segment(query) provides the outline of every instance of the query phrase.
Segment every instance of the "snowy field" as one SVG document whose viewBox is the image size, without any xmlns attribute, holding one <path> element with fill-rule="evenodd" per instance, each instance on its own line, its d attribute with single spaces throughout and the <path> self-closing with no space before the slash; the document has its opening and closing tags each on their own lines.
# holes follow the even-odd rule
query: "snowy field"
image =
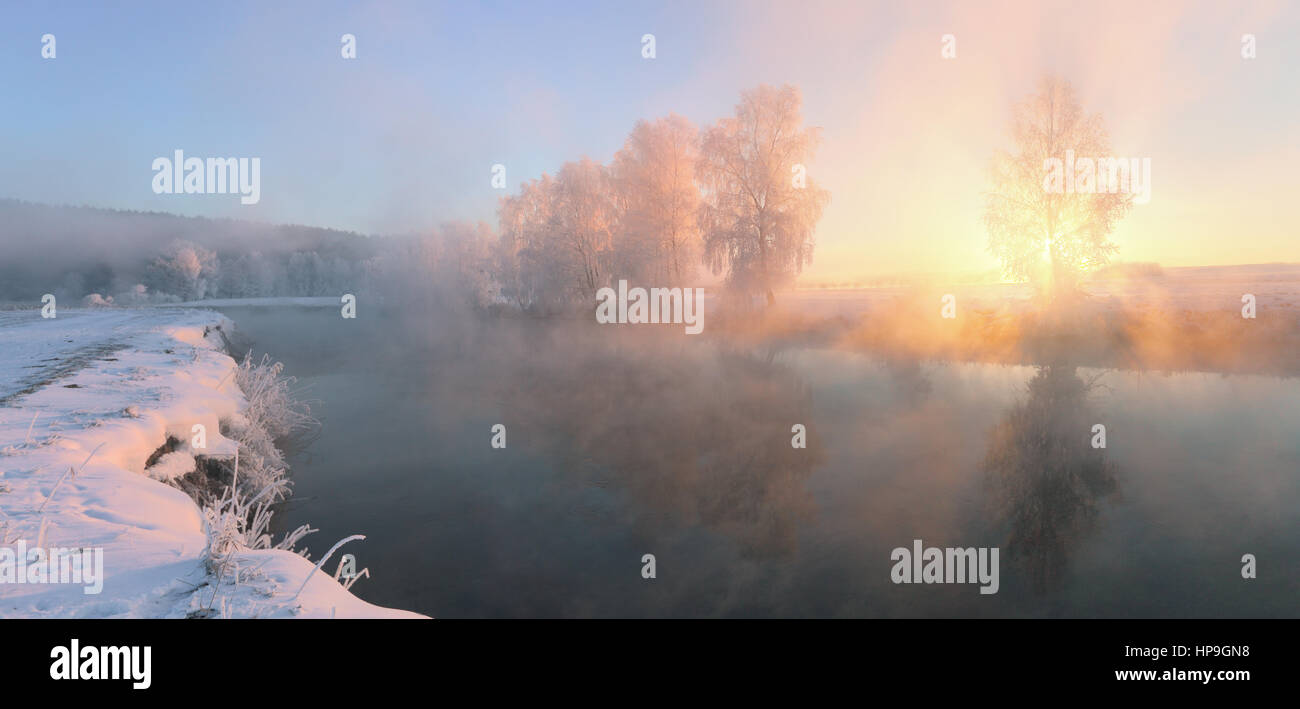
<svg viewBox="0 0 1300 709">
<path fill-rule="evenodd" d="M 202 562 L 208 536 L 201 508 L 181 490 L 161 481 L 194 461 L 188 446 L 196 423 L 206 428 L 208 455 L 233 451 L 234 443 L 220 436 L 221 423 L 237 417 L 247 402 L 232 377 L 237 364 L 220 349 L 232 323 L 211 310 L 171 309 L 59 310 L 57 318 L 43 320 L 37 310 L 0 312 L 0 617 L 420 617 L 372 605 L 356 598 L 330 576 L 345 548 L 314 574 L 314 562 L 286 550 L 239 550 L 237 564 L 245 570 L 238 583 L 214 578 Z M 15 562 L 16 549 L 102 549 L 102 579 L 77 583 L 40 583 L 40 564 Z M 154 470 L 145 465 L 170 436 L 184 442 L 181 450 L 158 460 Z M 20 583 L 15 572 L 29 574 Z"/>
</svg>

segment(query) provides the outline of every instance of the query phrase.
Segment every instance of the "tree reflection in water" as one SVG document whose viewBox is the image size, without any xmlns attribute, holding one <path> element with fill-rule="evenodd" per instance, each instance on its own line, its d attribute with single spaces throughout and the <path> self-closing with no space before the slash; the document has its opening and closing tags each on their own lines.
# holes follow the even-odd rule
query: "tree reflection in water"
<svg viewBox="0 0 1300 709">
<path fill-rule="evenodd" d="M 1075 544 L 1090 530 L 1096 518 L 1099 501 L 1118 490 L 1115 466 L 1106 459 L 1105 450 L 1092 447 L 1093 425 L 1101 422 L 1091 409 L 1087 397 L 1096 380 L 1084 382 L 1074 366 L 1052 365 L 1040 367 L 1028 384 L 1028 397 L 1017 403 L 991 431 L 983 467 L 993 500 L 996 521 L 1007 530 L 1006 556 L 1027 575 L 1034 592 L 1040 594 L 1060 589 Z"/>
<path fill-rule="evenodd" d="M 793 551 L 799 523 L 813 508 L 804 482 L 825 457 L 818 435 L 811 424 L 812 404 L 809 387 L 769 353 L 730 350 L 674 348 L 643 341 L 638 348 L 577 348 L 564 358 L 534 358 L 512 387 L 511 405 L 529 430 L 540 430 L 529 438 L 546 444 L 572 477 L 625 493 L 642 527 L 663 531 L 700 526 L 737 541 L 743 556 L 760 559 Z M 792 425 L 801 423 L 808 427 L 806 449 L 792 448 Z"/>
</svg>

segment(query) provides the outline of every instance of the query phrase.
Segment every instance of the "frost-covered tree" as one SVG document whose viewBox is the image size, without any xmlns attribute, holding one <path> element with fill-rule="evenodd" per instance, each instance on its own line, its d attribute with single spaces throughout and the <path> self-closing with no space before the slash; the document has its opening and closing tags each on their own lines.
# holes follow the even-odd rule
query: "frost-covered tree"
<svg viewBox="0 0 1300 709">
<path fill-rule="evenodd" d="M 620 210 L 608 168 L 585 158 L 577 162 L 565 163 L 554 178 L 547 175 L 524 184 L 519 194 L 502 199 L 500 210 L 501 239 L 500 268 L 504 295 L 525 308 L 544 311 L 593 299 L 597 289 L 606 283 L 619 225 Z"/>
<path fill-rule="evenodd" d="M 614 159 L 611 170 L 618 193 L 619 208 L 623 210 L 622 227 L 616 249 L 620 274 L 664 284 L 682 284 L 694 274 L 701 255 L 701 242 L 699 226 L 700 192 L 695 179 L 695 164 L 698 158 L 699 132 L 687 119 L 675 114 L 651 122 L 639 121 Z"/>
<path fill-rule="evenodd" d="M 701 219 L 708 262 L 715 273 L 726 272 L 732 286 L 743 292 L 755 292 L 765 295 L 769 304 L 775 300 L 774 290 L 794 278 L 813 257 L 815 226 L 830 198 L 806 173 L 819 141 L 819 129 L 803 127 L 800 92 L 795 86 L 763 86 L 744 92 L 733 116 L 722 119 L 703 133 L 697 170 L 705 192 Z"/>
<path fill-rule="evenodd" d="M 558 196 L 554 178 L 544 173 L 540 178 L 523 183 L 518 194 L 503 198 L 499 207 L 500 241 L 497 256 L 497 272 L 504 296 L 526 310 L 548 310 L 568 301 L 568 268 L 558 245 L 557 231 L 559 227 L 556 203 Z"/>
<path fill-rule="evenodd" d="M 144 284 L 154 291 L 175 295 L 187 300 L 194 300 L 216 296 L 219 272 L 219 260 L 215 253 L 188 241 L 177 240 L 168 245 L 162 255 L 152 260 L 146 269 Z"/>
<path fill-rule="evenodd" d="M 492 275 L 492 251 L 494 242 L 490 227 L 484 223 L 473 224 L 454 222 L 442 226 L 436 231 L 411 237 L 395 237 L 385 241 L 382 256 L 377 263 L 382 278 L 377 287 L 387 301 L 425 308 L 469 307 L 482 308 L 497 303 L 500 288 Z"/>
<path fill-rule="evenodd" d="M 1089 160 L 1112 158 L 1109 140 L 1101 116 L 1085 114 L 1071 85 L 1056 76 L 1042 79 L 1036 92 L 1015 106 L 1011 127 L 1013 151 L 996 153 L 992 169 L 992 189 L 986 195 L 984 221 L 988 234 L 988 251 L 999 259 L 1007 276 L 1036 283 L 1041 292 L 1054 300 L 1074 290 L 1082 274 L 1105 265 L 1118 248 L 1108 238 L 1115 225 L 1132 205 L 1132 194 L 1095 188 L 1099 174 L 1092 174 L 1092 189 L 1053 189 L 1049 181 L 1052 164 L 1067 165 L 1067 151 Z"/>
<path fill-rule="evenodd" d="M 493 235 L 491 227 L 482 221 L 472 225 L 464 222 L 446 224 L 442 229 L 443 248 L 442 257 L 443 266 L 454 284 L 458 300 L 475 307 L 486 307 L 499 301 L 500 286 L 493 277 L 492 261 Z"/>
<path fill-rule="evenodd" d="M 584 158 L 576 162 L 567 163 L 560 169 L 555 181 L 557 196 L 555 202 L 559 247 L 567 256 L 572 266 L 576 292 L 581 299 L 594 298 L 595 291 L 606 283 L 606 266 L 612 253 L 615 235 L 619 230 L 619 212 L 609 171 L 606 167 L 588 158 Z"/>
</svg>

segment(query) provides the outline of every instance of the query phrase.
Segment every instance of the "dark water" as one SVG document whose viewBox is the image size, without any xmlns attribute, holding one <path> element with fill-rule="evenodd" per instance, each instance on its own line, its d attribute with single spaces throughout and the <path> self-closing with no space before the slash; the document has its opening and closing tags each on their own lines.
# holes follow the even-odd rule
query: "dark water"
<svg viewBox="0 0 1300 709">
<path fill-rule="evenodd" d="M 914 363 L 821 349 L 732 349 L 676 330 L 634 333 L 552 322 L 366 317 L 343 321 L 336 310 L 226 308 L 256 349 L 284 362 L 323 425 L 316 439 L 290 457 L 296 497 L 279 514 L 282 529 L 308 522 L 322 530 L 306 539 L 314 557 L 349 533 L 369 537 L 346 547 L 373 574 L 352 589 L 365 600 L 442 617 L 923 616 L 1199 617 L 1300 616 L 1300 380 L 1195 374 L 1159 375 L 1081 369 L 1060 362 L 1038 367 Z M 999 547 L 999 591 L 982 596 L 975 584 L 892 584 L 890 551 L 916 539 L 937 547 Z M 790 447 L 794 423 L 807 426 L 807 449 Z M 1258 578 L 1242 579 L 1242 555 L 1255 554 Z M 507 449 L 489 446 L 496 423 L 507 426 Z M 657 578 L 642 579 L 642 556 L 655 554 Z M 1092 448 L 1093 424 L 1106 425 L 1106 448 Z"/>
</svg>

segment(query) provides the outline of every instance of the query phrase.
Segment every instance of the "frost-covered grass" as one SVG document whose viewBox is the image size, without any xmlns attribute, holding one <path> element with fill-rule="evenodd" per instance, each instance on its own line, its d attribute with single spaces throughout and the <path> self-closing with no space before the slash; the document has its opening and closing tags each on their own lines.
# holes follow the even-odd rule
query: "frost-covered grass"
<svg viewBox="0 0 1300 709">
<path fill-rule="evenodd" d="M 272 541 L 268 526 L 273 503 L 288 494 L 282 457 L 274 440 L 307 424 L 309 414 L 291 403 L 292 384 L 272 362 L 248 360 L 241 366 L 221 350 L 231 322 L 214 312 L 185 309 L 111 309 L 84 311 L 60 309 L 57 319 L 44 320 L 37 311 L 0 312 L 0 509 L 0 544 L 104 549 L 103 593 L 88 596 L 81 585 L 0 583 L 0 617 L 416 617 L 410 613 L 378 607 L 357 599 L 327 573 L 314 573 L 314 563 L 290 550 L 307 530 L 298 530 Z M 205 496 L 187 496 L 177 481 L 217 472 Z M 197 451 L 192 445 L 195 425 L 207 428 L 207 447 Z M 239 451 L 239 477 L 234 474 L 234 452 Z M 199 470 L 186 471 L 190 459 Z"/>
<path fill-rule="evenodd" d="M 275 549 L 307 554 L 295 551 L 296 543 L 315 530 L 306 525 L 299 526 L 275 543 L 269 531 L 274 505 L 290 496 L 290 484 L 282 453 L 275 443 L 317 426 L 308 407 L 296 398 L 292 389 L 296 379 L 283 375 L 283 365 L 266 355 L 255 361 L 250 351 L 234 371 L 234 379 L 247 400 L 238 417 L 224 423 L 223 434 L 236 442 L 239 456 L 225 463 L 230 469 L 231 479 L 216 497 L 199 494 L 208 541 L 203 553 L 203 560 L 214 587 L 212 600 L 194 615 L 212 615 L 215 601 L 221 600 L 218 594 L 228 580 L 235 588 L 256 578 L 260 569 L 240 566 L 240 555 L 242 551 Z"/>
</svg>

